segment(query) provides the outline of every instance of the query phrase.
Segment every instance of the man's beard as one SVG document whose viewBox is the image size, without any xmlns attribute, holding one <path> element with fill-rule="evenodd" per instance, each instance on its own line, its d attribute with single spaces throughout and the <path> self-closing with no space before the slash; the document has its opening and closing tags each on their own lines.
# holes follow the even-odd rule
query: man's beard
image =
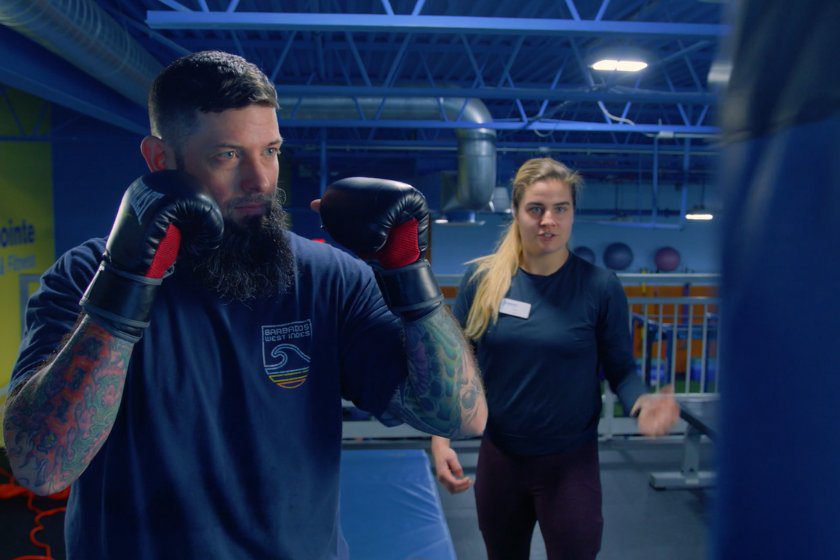
<svg viewBox="0 0 840 560">
<path fill-rule="evenodd" d="M 226 219 L 222 243 L 218 249 L 198 258 L 187 260 L 186 264 L 200 284 L 222 299 L 244 301 L 256 298 L 269 297 L 283 293 L 290 287 L 294 274 L 294 259 L 286 233 L 287 215 L 276 196 L 271 199 L 269 213 L 251 219 L 241 224 Z"/>
</svg>

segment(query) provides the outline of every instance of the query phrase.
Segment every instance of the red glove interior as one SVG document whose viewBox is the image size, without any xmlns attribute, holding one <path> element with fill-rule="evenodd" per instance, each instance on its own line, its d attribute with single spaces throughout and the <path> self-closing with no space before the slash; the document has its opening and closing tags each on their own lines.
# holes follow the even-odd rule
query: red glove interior
<svg viewBox="0 0 840 560">
<path fill-rule="evenodd" d="M 149 278 L 162 278 L 166 272 L 174 263 L 177 258 L 180 246 L 181 238 L 181 231 L 173 224 L 169 224 L 165 235 L 159 244 L 151 265 L 145 276 Z"/>
<path fill-rule="evenodd" d="M 375 256 L 383 268 L 390 269 L 406 266 L 417 262 L 420 258 L 420 252 L 418 244 L 418 221 L 414 218 L 395 227 L 390 231 L 386 244 L 377 252 Z"/>
</svg>

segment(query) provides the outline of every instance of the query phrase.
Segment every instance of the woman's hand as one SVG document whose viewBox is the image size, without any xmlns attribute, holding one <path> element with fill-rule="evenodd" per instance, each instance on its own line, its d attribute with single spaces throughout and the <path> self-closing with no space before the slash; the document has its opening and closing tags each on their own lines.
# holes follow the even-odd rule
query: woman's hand
<svg viewBox="0 0 840 560">
<path fill-rule="evenodd" d="M 631 415 L 638 415 L 638 425 L 640 432 L 644 435 L 652 437 L 660 436 L 668 433 L 679 418 L 680 410 L 679 405 L 673 397 L 673 385 L 667 385 L 659 393 L 643 395 L 638 398 L 631 411 Z"/>
<path fill-rule="evenodd" d="M 450 447 L 449 440 L 433 435 L 431 448 L 436 476 L 439 482 L 452 494 L 459 493 L 467 490 L 472 485 L 472 478 L 464 476 L 463 469 L 458 459 L 457 453 Z"/>
</svg>

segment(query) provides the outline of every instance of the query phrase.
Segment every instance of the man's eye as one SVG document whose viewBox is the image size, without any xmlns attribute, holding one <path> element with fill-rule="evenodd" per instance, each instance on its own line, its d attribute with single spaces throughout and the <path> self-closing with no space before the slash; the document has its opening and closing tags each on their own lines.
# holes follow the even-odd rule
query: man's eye
<svg viewBox="0 0 840 560">
<path fill-rule="evenodd" d="M 235 159 L 236 155 L 236 152 L 232 150 L 228 151 L 225 151 L 218 154 L 217 154 L 216 158 L 222 160 L 231 160 Z"/>
<path fill-rule="evenodd" d="M 539 207 L 532 207 L 528 210 L 533 214 L 537 214 L 541 213 L 542 209 Z"/>
<path fill-rule="evenodd" d="M 272 156 L 276 156 L 280 154 L 280 148 L 275 147 L 271 147 L 266 150 L 267 155 Z"/>
</svg>

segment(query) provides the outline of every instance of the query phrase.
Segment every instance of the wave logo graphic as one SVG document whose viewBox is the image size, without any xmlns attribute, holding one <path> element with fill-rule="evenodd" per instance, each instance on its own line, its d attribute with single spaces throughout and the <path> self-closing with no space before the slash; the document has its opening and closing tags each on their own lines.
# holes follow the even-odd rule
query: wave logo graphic
<svg viewBox="0 0 840 560">
<path fill-rule="evenodd" d="M 304 384 L 309 373 L 310 357 L 302 348 L 309 349 L 311 342 L 311 320 L 305 320 L 278 325 L 262 326 L 263 352 L 263 362 L 265 373 L 271 382 L 284 389 L 295 389 Z"/>
</svg>

